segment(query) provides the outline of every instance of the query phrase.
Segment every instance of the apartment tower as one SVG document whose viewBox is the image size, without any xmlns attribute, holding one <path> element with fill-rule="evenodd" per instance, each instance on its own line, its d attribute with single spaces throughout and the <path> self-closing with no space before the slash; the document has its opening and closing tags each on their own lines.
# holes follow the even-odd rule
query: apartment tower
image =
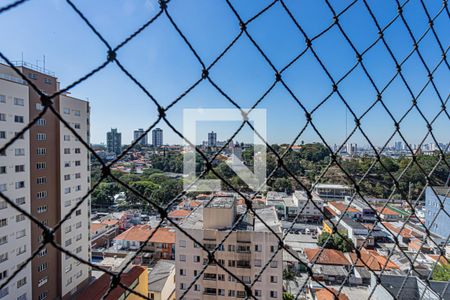
<svg viewBox="0 0 450 300">
<path fill-rule="evenodd" d="M 278 251 L 273 260 L 269 262 L 278 247 L 278 238 L 256 218 L 248 214 L 239 223 L 235 229 L 230 233 L 233 224 L 238 220 L 239 216 L 235 197 L 229 197 L 217 197 L 206 207 L 201 207 L 195 210 L 181 225 L 185 231 L 208 249 L 212 250 L 221 245 L 215 255 L 217 260 L 240 279 L 249 286 L 255 280 L 252 290 L 253 295 L 259 299 L 282 299 L 282 251 Z M 190 284 L 208 262 L 208 254 L 178 229 L 176 235 L 176 275 L 177 279 L 176 294 L 178 298 L 187 291 L 184 299 L 216 299 L 220 296 L 224 299 L 247 298 L 243 285 L 216 264 L 209 264 L 204 272 L 191 289 L 186 291 Z M 273 231 L 281 235 L 281 225 L 273 207 L 256 210 L 257 212 Z M 257 277 L 268 262 L 268 267 Z M 229 235 L 223 243 L 222 240 Z M 246 209 L 238 209 L 242 212 Z"/>
<path fill-rule="evenodd" d="M 152 145 L 155 147 L 161 147 L 163 144 L 163 130 L 159 128 L 155 128 L 152 132 Z"/>
<path fill-rule="evenodd" d="M 8 148 L 5 160 L 0 159 L 0 165 L 6 167 L 6 171 L 15 174 L 7 174 L 9 184 L 19 180 L 18 186 L 25 186 L 19 189 L 8 189 L 5 194 L 32 213 L 40 222 L 53 228 L 87 192 L 90 185 L 89 155 L 87 150 L 54 114 L 48 111 L 30 130 Z M 23 271 L 28 272 L 25 285 L 30 293 L 27 299 L 46 299 L 67 298 L 85 284 L 90 276 L 90 268 L 59 252 L 50 245 L 46 245 Z M 39 95 L 18 76 L 12 68 L 0 64 L 0 99 L 5 97 L 5 103 L 0 103 L 0 113 L 6 114 L 5 126 L 0 127 L 7 129 L 6 139 L 0 141 L 8 141 L 18 131 L 44 110 Z M 55 234 L 55 241 L 69 251 L 87 260 L 90 258 L 89 235 L 90 199 L 86 199 Z M 53 99 L 53 107 L 76 131 L 85 141 L 89 141 L 89 103 L 66 95 L 61 95 Z M 45 70 L 29 64 L 22 63 L 16 67 L 43 92 L 50 95 L 56 92 L 59 87 L 56 77 Z M 29 244 L 25 251 L 30 254 L 40 247 L 43 239 L 41 229 L 26 218 L 16 216 L 17 221 L 21 219 L 25 227 L 24 239 Z M 10 254 L 8 259 L 19 265 L 27 256 L 18 256 Z M 10 247 L 11 237 L 5 245 L 0 245 L 0 254 L 3 250 L 2 247 Z M 0 228 L 0 236 L 10 232 L 7 228 Z M 12 208 L 7 208 L 12 216 L 18 213 Z M 16 292 L 17 283 L 8 293 Z M 19 174 L 23 179 L 14 179 Z M 10 268 L 9 275 L 15 270 Z M 16 104 L 23 102 L 23 106 Z"/>
</svg>

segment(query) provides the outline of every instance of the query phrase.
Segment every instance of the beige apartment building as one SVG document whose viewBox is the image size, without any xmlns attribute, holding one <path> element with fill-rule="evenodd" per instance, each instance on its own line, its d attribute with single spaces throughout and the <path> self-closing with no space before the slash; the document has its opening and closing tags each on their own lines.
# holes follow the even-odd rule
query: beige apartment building
<svg viewBox="0 0 450 300">
<path fill-rule="evenodd" d="M 34 215 L 41 222 L 51 227 L 55 226 L 62 218 L 88 191 L 90 184 L 90 161 L 88 152 L 72 133 L 51 112 L 47 112 L 30 130 L 8 148 L 6 156 L 0 156 L 0 170 L 5 169 L 6 174 L 0 174 L 0 178 L 7 178 L 8 182 L 5 194 Z M 80 288 L 90 278 L 90 268 L 57 251 L 51 246 L 46 246 L 20 274 L 24 272 L 26 278 L 20 283 L 26 290 L 26 297 L 17 290 L 19 275 L 11 282 L 14 287 L 2 292 L 7 294 L 7 299 L 47 299 L 68 298 Z M 39 95 L 8 66 L 0 63 L 0 131 L 5 131 L 5 138 L 0 140 L 0 145 L 10 140 L 14 133 L 23 128 L 43 110 Z M 90 259 L 89 234 L 89 221 L 90 207 L 89 198 L 83 203 L 62 226 L 56 233 L 55 240 L 63 247 L 86 260 Z M 53 99 L 54 107 L 85 141 L 89 141 L 89 103 L 66 95 L 62 95 Z M 16 216 L 25 230 L 22 240 L 26 241 L 24 256 L 15 253 L 11 235 L 6 243 L 0 246 L 0 255 L 9 247 L 7 263 L 16 266 L 40 246 L 42 240 L 41 229 L 26 218 Z M 59 90 L 59 84 L 56 77 L 48 71 L 22 62 L 16 67 L 43 92 L 50 95 Z M 4 205 L 10 216 L 17 215 L 17 211 Z M 0 238 L 12 230 L 0 227 Z M 14 183 L 23 188 L 13 189 L 9 187 Z M 14 266 L 7 270 L 8 276 L 14 272 Z M 0 262 L 0 273 L 4 263 Z"/>
<path fill-rule="evenodd" d="M 235 197 L 217 197 L 206 207 L 198 207 L 181 225 L 186 232 L 209 249 L 213 249 L 229 234 L 227 238 L 215 255 L 216 259 L 240 279 L 249 285 L 255 280 L 262 269 L 274 254 L 278 246 L 278 239 L 258 219 L 248 215 L 240 221 L 234 231 L 230 233 L 231 228 L 235 222 L 244 211 L 243 207 L 237 207 Z M 210 264 L 194 285 L 186 294 L 185 299 L 226 299 L 245 298 L 246 294 L 243 285 L 216 264 Z M 208 255 L 188 237 L 179 230 L 176 231 L 176 297 L 180 298 L 208 261 Z M 253 295 L 259 299 L 282 299 L 282 251 L 279 251 L 252 288 Z M 281 226 L 274 208 L 271 207 L 257 210 L 259 216 L 278 234 L 282 234 Z"/>
</svg>

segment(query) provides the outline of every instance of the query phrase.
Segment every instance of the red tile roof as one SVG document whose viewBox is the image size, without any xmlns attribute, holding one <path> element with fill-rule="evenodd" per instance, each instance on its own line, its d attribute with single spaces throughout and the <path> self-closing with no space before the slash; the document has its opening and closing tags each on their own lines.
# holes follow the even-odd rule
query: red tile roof
<svg viewBox="0 0 450 300">
<path fill-rule="evenodd" d="M 337 300 L 335 299 L 342 300 L 349 300 L 348 296 L 346 295 L 341 291 L 338 296 L 338 291 L 333 288 L 328 288 L 328 290 L 324 288 L 323 288 L 316 290 L 316 299 L 319 300 Z"/>
<path fill-rule="evenodd" d="M 168 215 L 170 217 L 175 218 L 179 218 L 188 217 L 186 216 L 190 215 L 191 211 L 183 209 L 176 209 L 178 210 L 171 211 Z"/>
<path fill-rule="evenodd" d="M 388 207 L 377 207 L 375 208 L 378 213 L 385 215 L 394 215 L 398 216 L 401 215 L 397 212 L 393 210 Z"/>
<path fill-rule="evenodd" d="M 304 250 L 306 255 L 309 262 L 311 262 L 315 261 L 316 264 L 333 265 L 350 265 L 350 263 L 346 258 L 343 252 L 337 250 L 331 249 L 324 249 L 320 254 L 320 249 L 318 248 L 307 248 Z"/>
<path fill-rule="evenodd" d="M 358 260 L 356 253 L 349 253 L 350 261 L 358 267 L 365 267 L 370 269 L 373 271 L 380 271 L 385 268 L 388 269 L 399 269 L 399 267 L 393 262 L 389 260 L 385 257 L 381 255 L 377 252 L 372 250 L 368 250 L 364 248 L 361 251 L 361 256 Z"/>
<path fill-rule="evenodd" d="M 90 230 L 91 233 L 96 233 L 99 229 L 103 229 L 102 228 L 107 226 L 107 225 L 100 223 L 91 223 Z"/>
<path fill-rule="evenodd" d="M 349 206 L 348 209 L 347 208 L 348 205 L 347 205 L 342 202 L 332 201 L 334 202 L 329 202 L 328 205 L 330 205 L 334 207 L 338 210 L 343 213 L 346 209 L 347 209 L 347 212 L 351 213 L 355 213 L 359 212 L 358 210 L 353 207 Z"/>
<path fill-rule="evenodd" d="M 91 284 L 84 289 L 78 294 L 73 298 L 76 300 L 100 300 L 110 287 L 111 282 L 111 278 L 109 274 L 105 273 Z M 121 283 L 126 286 L 130 287 L 133 282 L 144 272 L 147 272 L 147 268 L 139 266 L 133 266 L 128 272 L 124 272 L 121 276 Z M 111 292 L 104 300 L 118 300 L 126 290 L 119 286 L 114 289 Z"/>
<path fill-rule="evenodd" d="M 144 242 L 147 240 L 154 230 L 150 225 L 137 225 L 130 228 L 124 232 L 114 238 L 114 240 L 123 240 Z M 165 228 L 158 228 L 156 232 L 151 238 L 149 242 L 158 243 L 175 243 L 175 232 L 173 229 Z"/>
</svg>

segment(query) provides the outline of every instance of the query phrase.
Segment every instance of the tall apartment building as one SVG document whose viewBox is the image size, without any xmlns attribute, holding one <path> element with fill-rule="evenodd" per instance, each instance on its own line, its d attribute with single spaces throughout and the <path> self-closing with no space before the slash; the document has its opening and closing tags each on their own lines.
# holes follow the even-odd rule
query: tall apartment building
<svg viewBox="0 0 450 300">
<path fill-rule="evenodd" d="M 111 131 L 107 132 L 107 151 L 110 153 L 114 153 L 117 155 L 119 155 L 120 154 L 122 150 L 121 148 L 122 146 L 121 133 L 117 131 L 116 127 L 115 129 L 111 129 Z"/>
<path fill-rule="evenodd" d="M 206 207 L 198 207 L 181 225 L 186 232 L 208 248 L 212 250 L 229 234 L 226 240 L 215 254 L 217 260 L 249 286 L 275 252 L 278 246 L 278 239 L 256 218 L 250 215 L 246 216 L 230 234 L 230 229 L 239 216 L 235 197 L 217 197 Z M 225 299 L 245 298 L 246 294 L 243 285 L 216 264 L 210 264 L 195 284 L 187 293 L 184 299 L 215 299 L 219 296 Z M 176 235 L 176 294 L 178 298 L 182 295 L 193 280 L 208 261 L 208 255 L 187 236 L 178 229 Z M 272 261 L 252 287 L 252 291 L 256 298 L 263 299 L 282 299 L 282 251 L 279 251 Z M 271 207 L 257 210 L 258 215 L 277 233 L 282 234 L 281 226 L 274 208 Z"/>
<path fill-rule="evenodd" d="M 134 140 L 135 141 L 141 137 L 144 133 L 145 132 L 144 129 L 140 128 L 141 129 L 138 129 L 133 132 L 133 136 Z M 141 140 L 137 143 L 143 146 L 147 146 L 148 145 L 148 141 L 147 134 L 143 136 Z"/>
<path fill-rule="evenodd" d="M 0 168 L 6 171 L 7 188 L 8 196 L 31 213 L 44 224 L 50 227 L 55 226 L 88 190 L 90 185 L 89 155 L 87 151 L 77 139 L 53 113 L 47 112 L 29 131 L 7 149 L 6 157 L 0 157 Z M 15 294 L 22 299 L 45 299 L 68 298 L 90 278 L 90 268 L 58 252 L 51 246 L 45 246 L 23 271 L 25 279 L 16 283 L 21 277 L 17 276 L 9 290 L 8 299 L 14 299 Z M 7 141 L 18 131 L 43 110 L 39 95 L 19 77 L 11 67 L 0 64 L 0 99 L 6 99 L 0 105 L 0 122 L 4 124 L 6 138 L 0 142 Z M 17 266 L 21 264 L 26 256 L 18 252 L 23 251 L 29 255 L 40 246 L 43 239 L 41 229 L 29 220 L 20 215 L 12 208 L 5 208 L 9 211 L 7 224 L 11 224 L 13 215 L 16 222 L 12 228 L 0 228 L 0 238 L 8 233 L 6 241 L 0 248 L 0 253 L 8 253 L 6 263 Z M 89 233 L 90 198 L 83 203 L 55 234 L 55 240 L 65 248 L 85 259 L 90 258 Z M 52 100 L 54 107 L 85 141 L 89 141 L 89 103 L 64 94 Z M 35 68 L 30 65 L 21 64 L 17 67 L 44 93 L 51 94 L 59 89 L 57 78 L 44 70 Z M 13 241 L 10 232 L 23 227 L 18 237 Z M 16 244 L 20 240 L 24 241 L 24 250 L 19 250 Z M 22 288 L 27 289 L 26 296 L 22 296 Z M 7 272 L 9 276 L 15 270 L 11 268 Z M 15 189 L 11 189 L 13 180 Z"/>
<path fill-rule="evenodd" d="M 216 134 L 213 130 L 212 132 L 208 133 L 208 145 L 209 147 L 213 147 L 217 146 L 217 132 Z"/>
<path fill-rule="evenodd" d="M 163 144 L 163 130 L 159 128 L 155 128 L 152 132 L 152 145 L 155 147 L 161 147 Z"/>
<path fill-rule="evenodd" d="M 434 186 L 433 189 L 431 187 L 427 187 L 425 193 L 425 224 L 430 231 L 435 234 L 439 235 L 442 239 L 446 240 L 450 235 L 450 217 L 445 212 L 450 212 L 450 186 Z"/>
<path fill-rule="evenodd" d="M 0 283 L 13 274 L 23 261 L 31 256 L 31 225 L 29 220 L 0 198 Z M 31 208 L 30 187 L 30 139 L 28 131 L 23 136 L 4 152 L 0 154 L 0 191 L 6 196 L 29 213 Z M 10 69 L 0 64 L 0 148 L 29 122 L 29 107 L 28 86 Z M 7 286 L 0 291 L 0 299 L 32 299 L 31 264 L 28 264 Z"/>
</svg>

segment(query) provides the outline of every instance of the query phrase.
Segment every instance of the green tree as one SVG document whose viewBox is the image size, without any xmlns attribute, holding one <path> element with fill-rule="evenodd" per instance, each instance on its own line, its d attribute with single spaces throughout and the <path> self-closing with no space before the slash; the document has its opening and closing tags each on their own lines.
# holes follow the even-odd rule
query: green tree
<svg viewBox="0 0 450 300">
<path fill-rule="evenodd" d="M 293 189 L 292 190 L 292 185 L 290 180 L 286 178 L 277 178 L 273 181 L 272 186 L 272 187 L 275 191 L 282 192 L 292 193 Z"/>
<path fill-rule="evenodd" d="M 449 281 L 450 279 L 450 264 L 437 264 L 435 268 L 432 275 L 432 279 L 438 281 Z"/>
<path fill-rule="evenodd" d="M 294 295 L 288 292 L 283 292 L 283 300 L 293 300 L 295 299 Z"/>
<path fill-rule="evenodd" d="M 338 250 L 344 252 L 350 252 L 354 247 L 352 241 L 348 238 L 346 234 L 342 233 L 338 234 L 336 233 L 331 235 L 327 232 L 323 232 L 321 233 L 323 234 L 319 235 L 317 244 L 325 248 Z"/>
</svg>

